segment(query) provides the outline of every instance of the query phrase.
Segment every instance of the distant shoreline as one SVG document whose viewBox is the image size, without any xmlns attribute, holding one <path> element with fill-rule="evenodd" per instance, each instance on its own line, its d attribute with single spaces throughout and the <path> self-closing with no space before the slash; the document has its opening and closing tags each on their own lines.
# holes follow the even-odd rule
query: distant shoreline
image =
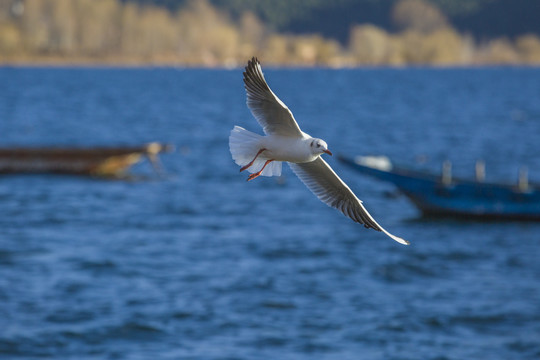
<svg viewBox="0 0 540 360">
<path fill-rule="evenodd" d="M 69 59 L 48 58 L 44 59 L 4 60 L 0 59 L 0 68 L 12 67 L 29 68 L 134 68 L 167 68 L 190 69 L 206 69 L 229 70 L 242 69 L 245 65 L 244 63 L 214 64 L 161 61 L 107 60 L 83 59 Z M 266 62 L 268 68 L 292 69 L 314 69 L 318 68 L 325 69 L 402 69 L 417 68 L 450 69 L 499 68 L 503 67 L 512 68 L 540 68 L 540 63 L 526 63 L 522 62 L 508 63 L 477 63 L 433 64 L 429 63 L 421 64 L 414 63 L 404 64 L 357 64 L 353 65 L 311 64 L 300 64 L 297 62 L 276 63 Z M 264 58 L 260 60 L 264 63 Z"/>
<path fill-rule="evenodd" d="M 0 7 L 0 66 L 53 67 L 156 67 L 241 69 L 252 56 L 258 56 L 265 67 L 296 68 L 404 68 L 415 67 L 454 68 L 506 66 L 540 66 L 540 34 L 527 28 L 487 37 L 471 34 L 456 27 L 433 1 L 417 0 L 395 0 L 391 8 L 381 7 L 389 24 L 385 26 L 371 18 L 351 17 L 341 36 L 326 36 L 320 25 L 300 32 L 278 30 L 275 23 L 263 21 L 257 14 L 244 9 L 235 14 L 206 0 L 187 1 L 175 10 L 166 7 L 144 5 L 137 2 L 115 0 L 99 1 L 68 1 L 46 0 L 32 1 L 10 0 Z M 346 14 L 353 8 L 342 5 L 335 8 Z M 275 4 L 270 9 L 280 18 L 283 14 Z"/>
</svg>

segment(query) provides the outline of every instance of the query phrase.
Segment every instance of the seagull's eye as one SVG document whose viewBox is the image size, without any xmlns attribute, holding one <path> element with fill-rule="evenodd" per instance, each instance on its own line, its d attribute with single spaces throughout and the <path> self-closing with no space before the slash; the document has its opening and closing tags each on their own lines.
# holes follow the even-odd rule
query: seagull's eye
<svg viewBox="0 0 540 360">
<path fill-rule="evenodd" d="M 320 143 L 317 143 L 317 147 L 319 148 L 321 146 Z"/>
</svg>

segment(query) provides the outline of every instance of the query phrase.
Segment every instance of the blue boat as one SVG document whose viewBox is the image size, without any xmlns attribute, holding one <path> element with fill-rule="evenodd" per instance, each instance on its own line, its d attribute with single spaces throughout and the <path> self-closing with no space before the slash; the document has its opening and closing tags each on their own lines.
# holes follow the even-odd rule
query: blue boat
<svg viewBox="0 0 540 360">
<path fill-rule="evenodd" d="M 484 167 L 483 163 L 477 163 L 477 175 L 475 180 L 452 178 L 451 173 L 451 164 L 447 161 L 443 166 L 442 175 L 436 175 L 393 165 L 387 157 L 381 156 L 359 156 L 353 159 L 344 157 L 338 157 L 342 162 L 359 172 L 393 184 L 416 205 L 425 216 L 448 216 L 472 219 L 500 219 L 540 221 L 540 186 L 528 183 L 526 172 L 521 170 L 519 180 L 516 184 L 488 183 L 484 181 Z"/>
</svg>

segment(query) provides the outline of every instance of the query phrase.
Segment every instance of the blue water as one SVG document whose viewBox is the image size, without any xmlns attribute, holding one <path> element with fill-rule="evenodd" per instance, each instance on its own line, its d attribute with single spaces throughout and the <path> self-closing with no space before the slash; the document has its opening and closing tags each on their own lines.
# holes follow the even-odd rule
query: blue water
<svg viewBox="0 0 540 360">
<path fill-rule="evenodd" d="M 0 178 L 0 359 L 539 359 L 540 355 L 540 223 L 425 221 L 405 198 L 387 196 L 394 188 L 352 172 L 334 159 L 327 160 L 359 196 L 376 219 L 390 231 L 411 241 L 406 248 L 373 230 L 365 229 L 318 201 L 286 167 L 283 179 L 261 178 L 247 183 L 228 153 L 228 132 L 236 124 L 257 132 L 261 130 L 246 108 L 241 70 L 0 68 L 0 145 L 132 145 L 155 141 L 174 144 L 178 151 L 161 157 L 168 174 L 163 180 L 153 176 L 149 164 L 136 165 L 132 172 L 146 176 L 132 181 L 111 181 L 69 176 L 5 176 Z M 437 172 L 443 159 L 452 159 L 456 175 L 472 176 L 475 161 L 481 157 L 486 162 L 487 180 L 516 181 L 519 166 L 528 165 L 531 180 L 540 180 L 540 68 L 495 68 L 491 69 L 266 70 L 267 79 L 276 93 L 287 103 L 306 132 L 326 140 L 334 154 L 385 154 L 398 162 Z"/>
</svg>

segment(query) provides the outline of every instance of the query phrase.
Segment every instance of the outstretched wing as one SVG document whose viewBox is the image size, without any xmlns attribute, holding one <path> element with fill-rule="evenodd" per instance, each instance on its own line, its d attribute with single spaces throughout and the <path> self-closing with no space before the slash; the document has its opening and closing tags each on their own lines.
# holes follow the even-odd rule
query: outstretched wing
<svg viewBox="0 0 540 360">
<path fill-rule="evenodd" d="M 316 160 L 306 163 L 289 163 L 290 167 L 305 185 L 322 201 L 328 205 L 340 211 L 354 221 L 363 225 L 367 228 L 371 228 L 384 233 L 396 241 L 407 246 L 409 242 L 388 232 L 378 224 L 364 207 L 361 200 L 357 198 L 350 188 L 345 184 L 325 161 L 320 156 Z"/>
<path fill-rule="evenodd" d="M 252 113 L 264 130 L 266 134 L 301 137 L 302 133 L 292 113 L 284 103 L 273 93 L 265 80 L 260 64 L 257 58 L 253 57 L 248 63 L 243 74 L 244 78 L 245 87 L 247 94 L 247 104 Z"/>
</svg>

